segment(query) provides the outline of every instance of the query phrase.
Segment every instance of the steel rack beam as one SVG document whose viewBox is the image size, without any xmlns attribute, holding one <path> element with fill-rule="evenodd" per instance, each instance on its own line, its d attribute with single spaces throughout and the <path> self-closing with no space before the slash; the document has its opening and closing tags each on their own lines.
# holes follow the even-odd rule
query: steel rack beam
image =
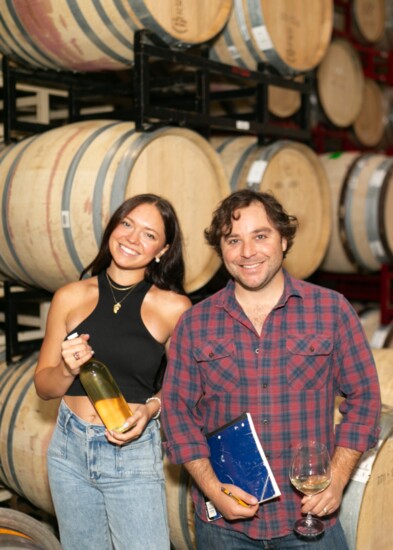
<svg viewBox="0 0 393 550">
<path fill-rule="evenodd" d="M 314 74 L 308 73 L 303 83 L 286 78 L 276 73 L 272 67 L 266 64 L 260 64 L 257 72 L 209 60 L 204 49 L 200 55 L 173 50 L 166 47 L 151 31 L 141 30 L 135 33 L 134 42 L 134 80 L 135 122 L 137 131 L 145 131 L 163 124 L 194 127 L 205 134 L 209 134 L 211 129 L 216 129 L 257 135 L 262 140 L 273 138 L 283 138 L 311 142 L 310 115 L 309 97 L 313 87 Z M 158 95 L 159 104 L 154 104 L 152 94 L 156 91 L 155 84 L 151 77 L 149 69 L 151 59 L 159 59 L 165 63 L 183 67 L 185 73 L 173 73 L 173 86 L 177 85 L 176 79 L 190 78 L 190 69 L 194 70 L 195 83 L 194 109 L 182 109 L 181 97 L 176 99 L 176 105 L 167 107 Z M 298 91 L 301 95 L 300 125 L 278 123 L 270 118 L 267 106 L 267 93 L 269 85 L 286 88 Z M 210 109 L 212 101 L 219 99 L 234 99 L 254 94 L 257 100 L 257 108 L 253 118 L 240 116 L 213 116 Z M 232 90 L 225 92 L 211 92 L 211 86 L 213 75 L 230 78 L 248 89 Z M 188 95 L 188 105 L 192 107 L 192 96 Z"/>
<path fill-rule="evenodd" d="M 311 71 L 306 74 L 303 83 L 283 77 L 270 65 L 262 63 L 253 71 L 209 60 L 207 46 L 202 46 L 198 49 L 185 52 L 171 49 L 149 30 L 139 30 L 134 35 L 134 67 L 127 72 L 127 82 L 117 81 L 117 76 L 107 72 L 97 73 L 77 73 L 62 71 L 46 70 L 15 66 L 4 56 L 3 61 L 4 135 L 7 143 L 13 139 L 13 132 L 38 133 L 60 125 L 86 119 L 101 117 L 135 121 L 137 131 L 146 131 L 162 125 L 177 125 L 193 128 L 208 137 L 212 129 L 256 135 L 261 143 L 280 138 L 312 142 L 312 135 L 310 127 L 310 105 L 309 98 L 315 76 Z M 66 92 L 66 97 L 62 98 L 67 114 L 66 119 L 45 124 L 18 119 L 17 90 L 18 83 L 57 88 Z M 301 107 L 297 116 L 288 120 L 275 120 L 268 110 L 268 86 L 280 87 L 298 91 L 301 95 Z M 248 113 L 237 114 L 235 103 L 231 113 L 218 116 L 212 114 L 213 103 L 220 101 L 233 102 L 237 99 L 251 97 L 256 105 Z M 107 114 L 102 114 L 95 103 L 97 113 L 82 114 L 82 106 L 91 98 L 99 102 L 112 101 L 115 109 Z M 226 79 L 228 87 L 220 90 L 217 86 L 217 79 Z M 163 74 L 156 75 L 157 61 L 163 70 Z"/>
<path fill-rule="evenodd" d="M 21 328 L 18 322 L 18 315 L 21 304 L 25 305 L 29 303 L 38 303 L 51 300 L 52 294 L 46 291 L 39 289 L 26 289 L 22 291 L 13 291 L 12 287 L 20 287 L 20 283 L 9 281 L 3 281 L 3 288 L 4 294 L 0 300 L 0 306 L 5 316 L 4 326 L 6 355 L 6 363 L 11 365 L 15 357 L 30 353 L 39 349 L 42 343 L 42 338 L 34 338 L 22 341 L 18 336 L 21 332 Z"/>
</svg>

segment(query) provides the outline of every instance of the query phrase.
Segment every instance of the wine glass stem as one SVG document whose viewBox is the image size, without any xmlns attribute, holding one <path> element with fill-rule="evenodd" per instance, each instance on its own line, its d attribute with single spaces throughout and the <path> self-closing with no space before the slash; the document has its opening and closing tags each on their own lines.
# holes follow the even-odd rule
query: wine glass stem
<svg viewBox="0 0 393 550">
<path fill-rule="evenodd" d="M 308 527 L 312 525 L 313 521 L 312 515 L 309 511 L 307 514 L 306 521 L 305 520 L 307 527 L 308 525 Z"/>
</svg>

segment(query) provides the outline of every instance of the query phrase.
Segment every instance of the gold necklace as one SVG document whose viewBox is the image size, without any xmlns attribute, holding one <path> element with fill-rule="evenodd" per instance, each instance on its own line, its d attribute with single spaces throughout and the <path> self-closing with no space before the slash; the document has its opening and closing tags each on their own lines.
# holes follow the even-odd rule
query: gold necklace
<svg viewBox="0 0 393 550">
<path fill-rule="evenodd" d="M 114 301 L 113 310 L 114 314 L 117 314 L 121 307 L 122 302 L 127 298 L 139 283 L 139 281 L 128 287 L 122 288 L 118 287 L 112 283 L 107 273 L 108 272 L 105 272 L 106 276 L 110 289 Z M 114 294 L 113 289 L 115 289 L 121 291 L 126 291 L 128 290 L 127 294 L 120 300 L 116 300 L 116 298 Z"/>
</svg>

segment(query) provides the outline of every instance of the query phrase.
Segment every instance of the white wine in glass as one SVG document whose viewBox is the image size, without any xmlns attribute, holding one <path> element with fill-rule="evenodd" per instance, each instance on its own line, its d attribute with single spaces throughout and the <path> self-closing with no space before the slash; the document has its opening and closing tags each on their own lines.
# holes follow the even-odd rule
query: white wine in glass
<svg viewBox="0 0 393 550">
<path fill-rule="evenodd" d="M 306 495 L 311 496 L 323 491 L 329 486 L 331 479 L 331 475 L 330 456 L 325 445 L 316 441 L 309 441 L 298 446 L 292 460 L 289 474 L 290 480 L 296 489 Z M 299 535 L 310 537 L 314 537 L 320 534 L 324 531 L 324 526 L 322 521 L 313 517 L 309 512 L 306 517 L 298 520 L 294 525 L 294 529 Z"/>
</svg>

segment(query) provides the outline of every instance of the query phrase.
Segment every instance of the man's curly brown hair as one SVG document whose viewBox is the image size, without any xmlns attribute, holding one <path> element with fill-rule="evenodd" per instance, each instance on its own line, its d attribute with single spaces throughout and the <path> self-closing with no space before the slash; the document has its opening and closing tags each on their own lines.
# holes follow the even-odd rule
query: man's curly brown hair
<svg viewBox="0 0 393 550">
<path fill-rule="evenodd" d="M 264 192 L 260 192 L 250 189 L 242 189 L 232 193 L 222 201 L 218 207 L 214 212 L 211 224 L 209 228 L 205 229 L 204 234 L 209 245 L 211 245 L 222 259 L 221 244 L 221 238 L 227 236 L 231 233 L 233 221 L 239 219 L 240 214 L 236 211 L 247 207 L 253 203 L 261 203 L 265 208 L 268 219 L 279 232 L 282 238 L 285 238 L 287 242 L 287 247 L 284 253 L 284 258 L 292 246 L 298 225 L 297 217 L 287 214 L 282 206 L 272 194 Z"/>
</svg>

